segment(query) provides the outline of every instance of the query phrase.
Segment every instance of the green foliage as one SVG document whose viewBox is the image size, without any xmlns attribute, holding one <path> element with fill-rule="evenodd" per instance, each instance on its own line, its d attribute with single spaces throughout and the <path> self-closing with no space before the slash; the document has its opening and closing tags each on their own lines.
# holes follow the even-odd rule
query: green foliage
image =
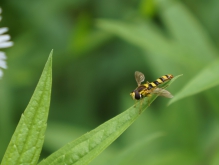
<svg viewBox="0 0 219 165">
<path fill-rule="evenodd" d="M 120 114 L 101 125 L 90 132 L 85 134 L 76 140 L 69 143 L 57 151 L 41 162 L 40 161 L 39 165 L 56 164 L 63 164 L 86 165 L 102 152 L 106 148 L 122 134 L 137 118 L 142 112 L 144 110 L 153 102 L 157 95 L 152 96 L 152 98 L 147 101 L 146 100 L 140 101 L 128 109 L 124 112 Z M 176 76 L 170 81 L 165 84 L 164 88 L 177 79 L 180 76 Z"/>
<path fill-rule="evenodd" d="M 215 0 L 204 1 L 190 0 L 132 0 L 128 1 L 106 0 L 97 0 L 93 1 L 83 0 L 65 0 L 52 2 L 47 0 L 31 1 L 22 0 L 18 1 L 1 0 L 1 7 L 3 12 L 0 27 L 8 27 L 14 46 L 6 50 L 8 68 L 0 82 L 0 159 L 2 159 L 9 142 L 27 102 L 30 98 L 40 76 L 40 72 L 47 57 L 45 53 L 54 48 L 56 53 L 53 63 L 53 89 L 51 103 L 51 110 L 45 137 L 45 141 L 39 161 L 53 153 L 66 144 L 117 115 L 132 105 L 133 101 L 129 94 L 137 85 L 132 74 L 137 70 L 143 72 L 147 81 L 151 82 L 163 75 L 168 74 L 178 75 L 183 74 L 181 78 L 168 89 L 175 97 L 171 100 L 161 97 L 157 98 L 155 102 L 111 145 L 92 161 L 89 165 L 118 164 L 124 163 L 127 165 L 140 164 L 167 165 L 179 165 L 202 164 L 215 165 L 219 164 L 218 156 L 219 150 L 218 142 L 219 116 L 219 106 L 218 102 L 219 92 L 217 65 L 219 48 L 219 23 L 218 19 L 219 11 L 219 1 Z M 123 160 L 118 157 L 130 149 L 135 156 L 128 161 Z M 162 132 L 166 135 L 144 143 L 144 139 L 151 137 L 158 132 Z M 142 144 L 142 148 L 137 149 L 131 148 L 137 143 Z M 166 105 L 168 101 L 175 104 Z"/>
<path fill-rule="evenodd" d="M 155 133 L 149 136 L 144 137 L 140 140 L 135 142 L 134 144 L 131 144 L 128 146 L 122 151 L 117 155 L 114 158 L 114 159 L 107 163 L 105 164 L 108 165 L 112 164 L 117 165 L 123 165 L 127 164 L 136 163 L 141 164 L 142 162 L 138 160 L 135 160 L 139 157 L 139 153 L 144 152 L 149 149 L 150 149 L 150 144 L 152 143 L 156 143 L 158 138 L 161 138 L 165 136 L 165 134 L 160 132 L 156 133 Z"/>
<path fill-rule="evenodd" d="M 150 52 L 158 57 L 162 57 L 160 60 L 164 57 L 172 61 L 165 61 L 170 63 L 173 61 L 176 63 L 172 65 L 172 68 L 179 68 L 175 65 L 184 65 L 185 69 L 189 70 L 192 73 L 197 73 L 197 69 L 201 69 L 205 65 L 213 61 L 216 57 L 218 53 L 216 49 L 211 43 L 210 39 L 201 26 L 198 22 L 180 2 L 167 1 L 169 6 L 164 2 L 160 1 L 156 1 L 161 14 L 161 17 L 171 34 L 172 39 L 165 35 L 153 22 L 149 21 L 145 23 L 141 19 L 134 24 L 120 21 L 101 19 L 97 21 L 97 26 L 102 29 L 106 31 L 119 36 L 129 42 L 141 48 Z M 218 61 L 211 66 L 207 66 L 205 70 L 201 72 L 197 78 L 191 79 L 188 85 L 186 85 L 182 92 L 177 95 L 171 102 L 179 99 L 202 91 L 218 85 L 218 81 L 215 76 L 218 72 Z M 199 85 L 197 87 L 197 81 Z M 211 75 L 208 74 L 211 72 Z M 160 63 L 156 61 L 156 63 Z"/>
<path fill-rule="evenodd" d="M 52 79 L 52 51 L 43 71 L 42 75 L 40 79 L 32 97 L 27 107 L 22 115 L 18 125 L 14 133 L 7 149 L 4 156 L 1 165 L 11 165 L 26 164 L 35 165 L 38 161 L 44 140 L 45 130 L 46 130 L 48 114 L 49 110 L 50 102 L 51 91 Z"/>
<path fill-rule="evenodd" d="M 44 137 L 46 128 L 50 102 L 51 89 L 52 81 L 52 52 L 51 52 L 40 79 L 33 95 L 24 113 L 21 117 L 20 121 L 13 135 L 2 161 L 2 165 L 13 164 L 31 164 L 33 165 L 37 163 L 44 140 Z M 83 164 L 84 165 L 89 163 L 122 134 L 137 118 L 154 100 L 158 95 L 153 95 L 151 99 L 140 101 L 121 114 L 106 122 L 90 132 L 82 136 L 76 140 L 66 145 L 47 158 L 40 162 L 39 165 L 56 164 L 79 164 L 77 165 Z M 163 87 L 164 89 L 180 76 L 176 76 L 170 81 L 164 84 Z"/>
<path fill-rule="evenodd" d="M 210 65 L 205 68 L 188 83 L 169 103 L 170 104 L 176 101 L 185 97 L 193 95 L 208 89 L 216 86 L 219 85 L 219 80 L 217 76 L 214 76 L 218 74 L 219 68 L 219 60 L 217 60 L 213 62 L 212 61 L 211 65 Z"/>
</svg>

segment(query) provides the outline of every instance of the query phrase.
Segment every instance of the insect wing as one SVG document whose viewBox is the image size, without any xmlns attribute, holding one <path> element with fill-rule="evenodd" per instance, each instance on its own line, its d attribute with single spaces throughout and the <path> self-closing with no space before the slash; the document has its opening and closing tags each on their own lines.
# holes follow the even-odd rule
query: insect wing
<svg viewBox="0 0 219 165">
<path fill-rule="evenodd" d="M 145 79 L 145 78 L 144 74 L 138 71 L 136 71 L 135 74 L 135 79 L 139 87 L 141 84 Z"/>
<path fill-rule="evenodd" d="M 168 91 L 164 89 L 160 88 L 155 88 L 157 89 L 154 89 L 152 93 L 159 94 L 157 95 L 165 97 L 169 98 L 173 98 L 173 95 Z"/>
</svg>

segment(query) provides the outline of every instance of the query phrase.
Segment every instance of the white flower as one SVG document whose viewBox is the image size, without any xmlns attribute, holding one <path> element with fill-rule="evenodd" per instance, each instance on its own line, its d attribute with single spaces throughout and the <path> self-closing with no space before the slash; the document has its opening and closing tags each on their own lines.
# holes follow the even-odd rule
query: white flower
<svg viewBox="0 0 219 165">
<path fill-rule="evenodd" d="M 10 36 L 5 34 L 4 33 L 8 31 L 8 28 L 0 28 L 0 49 L 3 48 L 11 47 L 13 44 L 14 43 L 8 40 L 10 40 Z M 6 69 L 7 67 L 5 59 L 6 59 L 6 56 L 4 52 L 0 51 L 0 79 L 3 75 L 3 73 L 2 69 Z M 1 11 L 2 11 L 0 7 L 0 13 L 1 15 Z M 2 18 L 0 15 L 0 22 Z"/>
</svg>

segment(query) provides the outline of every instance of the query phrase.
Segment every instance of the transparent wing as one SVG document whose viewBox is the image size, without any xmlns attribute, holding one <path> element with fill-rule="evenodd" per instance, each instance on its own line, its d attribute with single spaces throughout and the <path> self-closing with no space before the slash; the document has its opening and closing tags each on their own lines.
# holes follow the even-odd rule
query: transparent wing
<svg viewBox="0 0 219 165">
<path fill-rule="evenodd" d="M 144 74 L 138 71 L 136 71 L 135 74 L 135 79 L 139 87 L 141 84 L 145 79 L 145 78 Z"/>
<path fill-rule="evenodd" d="M 157 95 L 161 96 L 169 98 L 172 98 L 173 96 L 170 92 L 164 89 L 160 88 L 155 88 L 157 89 L 154 89 L 152 93 L 159 94 Z"/>
</svg>

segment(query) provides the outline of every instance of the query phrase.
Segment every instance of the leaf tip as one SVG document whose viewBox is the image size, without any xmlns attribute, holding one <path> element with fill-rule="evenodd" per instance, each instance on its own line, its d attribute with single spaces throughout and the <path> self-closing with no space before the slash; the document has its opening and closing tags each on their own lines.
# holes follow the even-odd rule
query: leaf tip
<svg viewBox="0 0 219 165">
<path fill-rule="evenodd" d="M 53 53 L 53 49 L 52 49 L 49 55 L 49 58 L 52 58 Z"/>
</svg>

